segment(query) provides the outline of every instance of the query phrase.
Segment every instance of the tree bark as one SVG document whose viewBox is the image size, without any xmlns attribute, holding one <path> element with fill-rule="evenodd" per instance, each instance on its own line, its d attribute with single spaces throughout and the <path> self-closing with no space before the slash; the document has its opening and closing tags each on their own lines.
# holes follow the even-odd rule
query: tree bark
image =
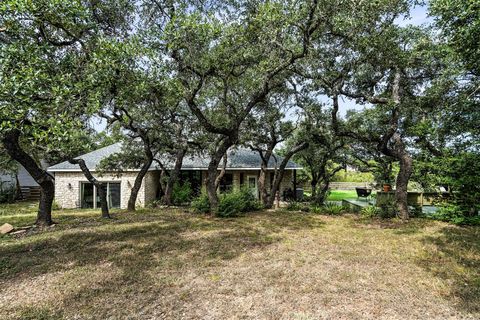
<svg viewBox="0 0 480 320">
<path fill-rule="evenodd" d="M 5 134 L 2 140 L 4 147 L 11 158 L 19 162 L 39 185 L 40 187 L 40 198 L 36 224 L 41 227 L 53 224 L 51 213 L 54 196 L 54 178 L 39 166 L 32 157 L 25 152 L 21 147 L 19 143 L 21 132 L 17 129 L 13 129 Z"/>
<path fill-rule="evenodd" d="M 215 187 L 217 191 L 219 187 L 221 182 L 226 172 L 226 168 L 228 159 L 227 153 L 225 153 L 223 157 L 222 166 L 222 167 L 215 180 Z"/>
<path fill-rule="evenodd" d="M 310 183 L 311 184 L 312 198 L 315 199 L 317 190 L 316 189 L 318 182 L 317 180 L 313 179 L 312 179 Z"/>
<path fill-rule="evenodd" d="M 261 168 L 258 183 L 260 194 L 260 201 L 263 203 L 264 207 L 272 206 L 273 204 L 274 199 L 271 200 L 272 205 L 270 205 L 269 201 L 270 195 L 269 190 L 267 190 L 266 184 L 268 165 L 270 159 L 273 153 L 273 149 L 277 142 L 273 142 L 268 148 L 264 155 L 261 151 L 259 151 L 262 159 Z M 270 190 L 272 187 L 270 185 Z"/>
<path fill-rule="evenodd" d="M 216 151 L 212 156 L 207 170 L 206 183 L 206 189 L 210 204 L 210 209 L 213 214 L 216 214 L 218 209 L 218 196 L 216 190 L 216 181 L 218 169 L 219 164 L 224 155 L 228 150 L 236 141 L 236 139 L 233 139 L 229 136 L 222 138 L 222 141 Z"/>
<path fill-rule="evenodd" d="M 278 170 L 276 170 L 272 187 L 270 191 L 270 195 L 267 202 L 266 208 L 268 209 L 272 208 L 276 193 L 279 190 L 280 184 L 283 179 L 285 168 L 292 156 L 298 152 L 308 147 L 308 142 L 302 142 L 302 143 L 292 148 L 285 156 L 282 161 Z"/>
<path fill-rule="evenodd" d="M 165 205 L 170 206 L 172 205 L 172 200 L 173 188 L 175 184 L 178 180 L 183 162 L 183 159 L 187 151 L 187 149 L 186 148 L 182 148 L 177 151 L 175 164 L 173 169 L 170 173 L 170 175 L 167 184 L 165 188 L 165 193 L 163 197 L 163 201 Z"/>
<path fill-rule="evenodd" d="M 412 168 L 413 164 L 413 160 L 406 150 L 404 144 L 399 135 L 394 136 L 398 157 L 400 168 L 399 172 L 397 176 L 395 197 L 396 199 L 396 205 L 399 213 L 400 218 L 405 219 L 409 219 L 409 211 L 407 199 L 408 193 L 408 183 L 413 170 Z"/>
<path fill-rule="evenodd" d="M 95 186 L 98 191 L 100 198 L 101 210 L 102 218 L 111 218 L 110 216 L 105 189 L 103 188 L 105 184 L 97 180 L 92 174 L 89 169 L 86 165 L 84 159 L 70 159 L 69 161 L 70 163 L 79 165 L 79 166 L 87 180 Z"/>
<path fill-rule="evenodd" d="M 330 182 L 328 178 L 326 181 L 324 181 L 323 187 L 322 187 L 315 200 L 317 204 L 323 205 L 325 203 L 326 197 L 329 188 L 329 184 Z"/>
<path fill-rule="evenodd" d="M 140 188 L 141 188 L 142 182 L 150 167 L 153 161 L 153 156 L 149 159 L 143 164 L 141 169 L 137 175 L 133 184 L 127 206 L 127 211 L 130 212 L 134 212 L 136 209 L 136 202 Z"/>
</svg>

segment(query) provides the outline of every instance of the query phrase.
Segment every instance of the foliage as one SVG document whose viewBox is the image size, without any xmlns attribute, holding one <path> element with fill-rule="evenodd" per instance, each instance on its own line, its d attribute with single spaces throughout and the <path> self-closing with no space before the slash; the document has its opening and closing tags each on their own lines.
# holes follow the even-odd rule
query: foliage
<svg viewBox="0 0 480 320">
<path fill-rule="evenodd" d="M 192 191 L 193 193 L 191 186 L 189 182 L 186 182 L 182 183 L 176 182 L 174 185 L 172 193 L 172 203 L 176 205 L 182 205 L 187 203 L 190 202 L 192 195 Z"/>
<path fill-rule="evenodd" d="M 463 59 L 467 68 L 478 75 L 480 75 L 480 49 L 478 45 L 478 34 L 480 34 L 480 3 L 476 0 L 467 0 L 463 1 L 453 0 L 430 0 L 430 12 L 434 17 L 436 22 L 443 32 L 447 39 L 449 44 Z"/>
<path fill-rule="evenodd" d="M 398 209 L 395 202 L 395 200 L 396 199 L 390 198 L 388 200 L 379 207 L 379 212 L 378 216 L 381 218 L 386 218 L 384 219 L 392 218 L 396 217 L 398 214 Z"/>
<path fill-rule="evenodd" d="M 349 209 L 341 205 L 338 205 L 334 203 L 327 203 L 323 205 L 320 205 L 314 204 L 309 208 L 309 212 L 317 214 L 334 215 L 340 215 L 347 212 L 348 210 Z"/>
<path fill-rule="evenodd" d="M 323 207 L 323 212 L 328 215 L 338 215 L 342 214 L 346 212 L 346 208 L 344 206 L 338 205 L 334 203 L 326 203 Z"/>
<path fill-rule="evenodd" d="M 227 193 L 222 194 L 219 199 L 219 204 L 217 214 L 220 217 L 233 217 L 237 216 L 241 213 L 248 212 L 261 209 L 261 204 L 257 201 L 249 188 L 242 188 L 239 190 L 234 190 Z"/>
<path fill-rule="evenodd" d="M 14 202 L 16 198 L 17 192 L 16 188 L 14 184 L 2 185 L 0 180 L 0 203 L 12 203 Z"/>
<path fill-rule="evenodd" d="M 459 225 L 480 225 L 480 216 L 469 217 L 464 214 L 461 207 L 457 205 L 453 204 L 444 204 L 438 211 L 428 216 L 429 218 L 442 221 L 448 222 Z"/>
<path fill-rule="evenodd" d="M 369 218 L 373 217 L 378 216 L 381 214 L 381 209 L 375 206 L 367 206 L 361 209 L 360 213 L 363 217 L 367 217 Z"/>
<path fill-rule="evenodd" d="M 191 206 L 194 212 L 203 214 L 211 212 L 210 211 L 210 204 L 208 196 L 204 193 L 202 193 L 202 194 L 191 202 Z"/>
<path fill-rule="evenodd" d="M 371 182 L 375 179 L 374 178 L 371 172 L 352 171 L 352 170 L 347 171 L 345 170 L 346 171 L 341 171 L 336 173 L 332 179 L 332 181 L 337 182 Z"/>
<path fill-rule="evenodd" d="M 310 209 L 309 205 L 304 203 L 293 201 L 287 204 L 286 210 L 289 211 L 296 211 L 309 212 L 310 210 Z"/>
</svg>

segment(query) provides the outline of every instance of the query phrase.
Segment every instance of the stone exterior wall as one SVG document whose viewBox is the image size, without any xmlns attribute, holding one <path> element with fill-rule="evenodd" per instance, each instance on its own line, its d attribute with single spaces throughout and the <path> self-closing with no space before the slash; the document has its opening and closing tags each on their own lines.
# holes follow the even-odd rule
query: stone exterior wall
<svg viewBox="0 0 480 320">
<path fill-rule="evenodd" d="M 247 184 L 247 176 L 256 176 L 258 182 L 258 178 L 260 174 L 260 170 L 228 170 L 225 172 L 233 174 L 233 188 L 237 191 L 240 187 L 240 176 L 242 172 L 244 176 L 244 184 Z M 283 191 L 289 188 L 293 189 L 293 170 L 285 170 L 283 178 L 280 184 L 280 195 L 283 196 Z M 205 184 L 206 175 L 206 171 L 202 171 L 202 191 L 204 192 L 206 191 Z M 270 188 L 270 175 L 274 170 L 270 170 L 267 174 L 266 180 L 266 184 L 267 188 Z"/>
<path fill-rule="evenodd" d="M 55 202 L 62 208 L 79 208 L 81 205 L 81 183 L 88 182 L 82 172 L 55 172 Z M 159 185 L 159 179 L 160 173 L 157 171 L 149 171 L 145 177 L 137 197 L 137 206 L 143 207 L 156 199 Z M 119 176 L 108 174 L 97 178 L 101 181 L 108 182 L 120 182 L 121 186 L 121 209 L 127 208 L 128 201 L 132 187 L 136 178 L 137 172 L 126 172 Z M 248 182 L 246 177 L 254 175 L 258 178 L 261 170 L 228 170 L 227 173 L 233 173 L 233 186 L 237 191 L 240 187 L 240 174 L 244 173 L 244 183 Z M 293 189 L 292 178 L 292 170 L 286 170 L 280 186 L 280 195 L 283 195 L 283 191 L 289 188 Z M 202 171 L 202 190 L 205 191 L 205 185 L 206 171 Z M 267 176 L 267 188 L 270 188 L 270 172 Z"/>
<path fill-rule="evenodd" d="M 88 183 L 88 181 L 85 177 L 82 172 L 55 172 L 55 202 L 62 208 L 79 208 L 81 205 L 81 183 Z M 120 182 L 121 186 L 121 208 L 123 209 L 127 207 L 128 201 L 132 187 L 134 183 L 137 172 L 126 172 L 119 176 L 108 174 L 96 177 L 99 181 L 110 182 Z M 145 180 L 148 183 L 152 183 L 154 172 L 148 172 L 139 191 L 137 199 L 137 206 L 142 207 L 151 199 L 151 192 L 145 193 Z"/>
</svg>

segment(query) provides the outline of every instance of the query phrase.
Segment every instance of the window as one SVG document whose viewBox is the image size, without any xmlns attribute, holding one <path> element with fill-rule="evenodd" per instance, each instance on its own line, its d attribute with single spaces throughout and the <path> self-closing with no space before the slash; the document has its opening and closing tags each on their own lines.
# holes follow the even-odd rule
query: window
<svg viewBox="0 0 480 320">
<path fill-rule="evenodd" d="M 82 182 L 81 185 L 81 208 L 100 208 L 100 200 L 99 191 L 92 183 Z M 107 193 L 107 201 L 109 208 L 120 208 L 121 200 L 121 190 L 119 182 L 105 182 L 103 187 Z"/>
<path fill-rule="evenodd" d="M 221 192 L 227 192 L 232 190 L 233 186 L 233 174 L 229 173 L 225 173 L 220 182 L 220 187 L 219 185 L 220 191 Z"/>
</svg>

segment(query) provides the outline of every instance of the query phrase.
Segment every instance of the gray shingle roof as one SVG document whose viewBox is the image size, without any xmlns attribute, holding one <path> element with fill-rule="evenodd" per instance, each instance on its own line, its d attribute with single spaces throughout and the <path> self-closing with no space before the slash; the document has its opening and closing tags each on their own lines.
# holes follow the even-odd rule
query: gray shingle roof
<svg viewBox="0 0 480 320">
<path fill-rule="evenodd" d="M 261 159 L 258 153 L 249 149 L 242 148 L 239 148 L 228 151 L 227 169 L 259 169 L 261 164 Z M 112 145 L 102 148 L 78 157 L 84 160 L 88 168 L 89 167 L 93 172 L 101 160 L 111 155 L 122 151 L 122 146 L 120 142 Z M 183 162 L 182 169 L 187 170 L 197 169 L 200 170 L 206 170 L 209 162 L 209 155 L 203 155 L 201 156 L 186 156 Z M 80 170 L 78 165 L 71 164 L 67 161 L 55 165 L 48 168 L 48 171 L 54 172 L 57 171 L 78 171 Z M 285 169 L 298 169 L 301 167 L 292 161 L 289 161 Z M 274 157 L 271 157 L 268 167 L 272 169 L 276 167 L 275 161 Z M 164 164 L 167 168 L 173 166 L 171 160 L 165 159 Z M 158 165 L 154 163 L 150 169 L 151 170 L 158 170 Z M 279 156 L 275 156 L 279 165 L 283 158 Z"/>
</svg>

